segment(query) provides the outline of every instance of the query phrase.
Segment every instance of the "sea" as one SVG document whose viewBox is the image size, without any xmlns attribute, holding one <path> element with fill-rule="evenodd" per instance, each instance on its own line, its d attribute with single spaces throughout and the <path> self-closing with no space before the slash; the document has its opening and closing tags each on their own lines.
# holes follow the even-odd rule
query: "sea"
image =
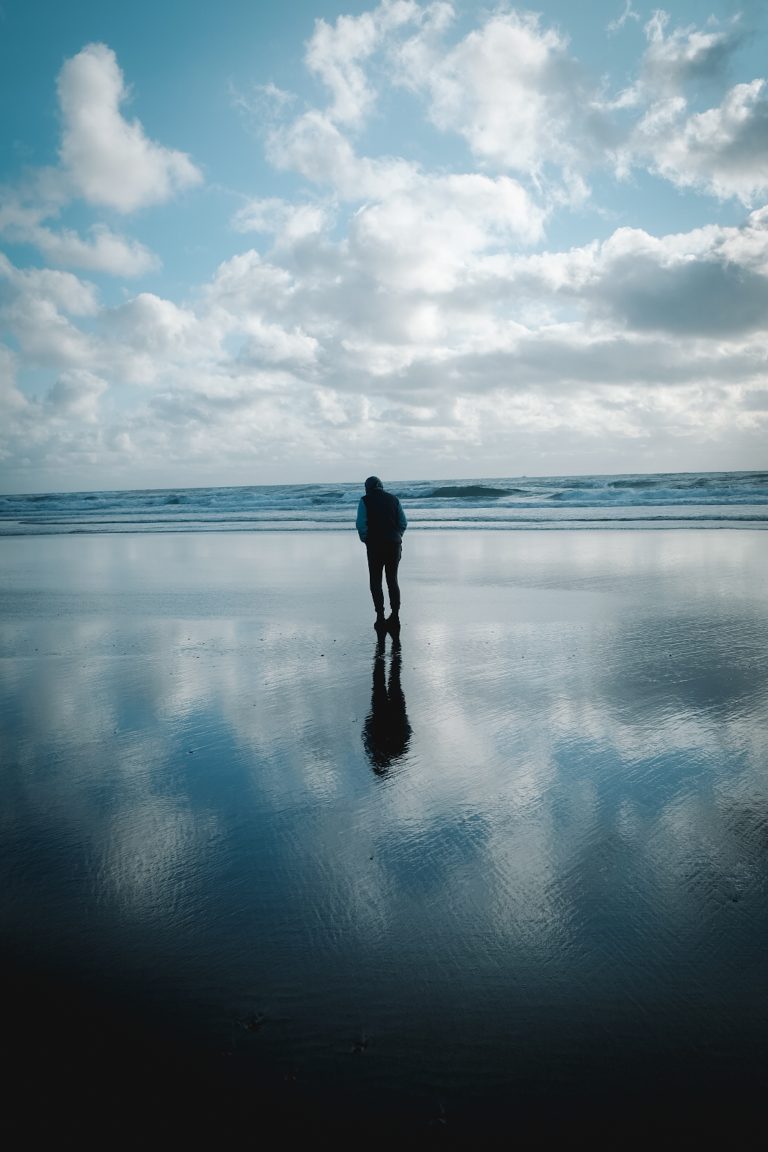
<svg viewBox="0 0 768 1152">
<path fill-rule="evenodd" d="M 768 471 L 608 475 L 592 475 L 390 482 L 386 487 L 400 498 L 412 529 L 546 530 L 551 529 L 729 527 L 768 528 Z M 0 536 L 140 532 L 349 530 L 353 525 L 362 484 L 263 485 L 0 495 Z"/>
</svg>

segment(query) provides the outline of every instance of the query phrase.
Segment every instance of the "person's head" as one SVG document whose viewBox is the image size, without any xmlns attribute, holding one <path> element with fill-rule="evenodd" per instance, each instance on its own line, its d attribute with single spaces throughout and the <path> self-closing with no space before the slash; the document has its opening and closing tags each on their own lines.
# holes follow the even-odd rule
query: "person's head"
<svg viewBox="0 0 768 1152">
<path fill-rule="evenodd" d="M 374 475 L 369 477 L 365 481 L 365 488 L 367 494 L 376 490 L 383 490 L 383 484 L 379 477 Z"/>
</svg>

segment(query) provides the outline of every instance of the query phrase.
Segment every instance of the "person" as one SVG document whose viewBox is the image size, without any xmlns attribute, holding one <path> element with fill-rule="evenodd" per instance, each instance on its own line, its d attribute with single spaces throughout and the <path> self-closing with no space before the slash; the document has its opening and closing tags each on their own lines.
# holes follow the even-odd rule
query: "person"
<svg viewBox="0 0 768 1152">
<path fill-rule="evenodd" d="M 369 476 L 365 482 L 365 495 L 360 498 L 357 511 L 356 526 L 361 541 L 366 545 L 371 593 L 376 613 L 375 628 L 387 627 L 394 631 L 400 627 L 399 614 L 401 600 L 398 579 L 398 568 L 402 552 L 402 538 L 407 526 L 407 520 L 398 498 L 384 490 L 382 482 L 377 476 Z M 384 595 L 382 585 L 382 573 L 385 573 L 391 612 L 387 620 L 384 615 Z"/>
</svg>

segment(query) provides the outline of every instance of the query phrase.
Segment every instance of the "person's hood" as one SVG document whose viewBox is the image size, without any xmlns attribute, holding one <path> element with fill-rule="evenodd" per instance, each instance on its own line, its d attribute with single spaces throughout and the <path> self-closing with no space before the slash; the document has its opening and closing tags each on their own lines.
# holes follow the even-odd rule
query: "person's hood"
<svg viewBox="0 0 768 1152">
<path fill-rule="evenodd" d="M 383 482 L 376 476 L 370 476 L 365 481 L 365 488 L 367 494 L 375 490 L 383 490 Z"/>
</svg>

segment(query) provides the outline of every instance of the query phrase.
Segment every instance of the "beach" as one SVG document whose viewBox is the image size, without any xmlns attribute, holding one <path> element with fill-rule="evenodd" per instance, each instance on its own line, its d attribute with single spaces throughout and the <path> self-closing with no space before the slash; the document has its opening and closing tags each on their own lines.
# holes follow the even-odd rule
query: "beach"
<svg viewBox="0 0 768 1152">
<path fill-rule="evenodd" d="M 476 1132 L 504 1122 L 510 1131 L 668 1117 L 682 1129 L 745 1116 L 766 1083 L 768 1006 L 768 533 L 740 529 L 635 530 L 407 532 L 401 569 L 402 630 L 378 644 L 363 550 L 353 531 L 134 533 L 0 538 L 0 714 L 2 718 L 2 940 L 19 1096 L 57 1100 L 57 1120 L 95 1114 L 98 1095 L 135 1115 L 150 1104 L 168 1124 L 256 1125 L 259 1115 L 312 1130 Z"/>
</svg>

